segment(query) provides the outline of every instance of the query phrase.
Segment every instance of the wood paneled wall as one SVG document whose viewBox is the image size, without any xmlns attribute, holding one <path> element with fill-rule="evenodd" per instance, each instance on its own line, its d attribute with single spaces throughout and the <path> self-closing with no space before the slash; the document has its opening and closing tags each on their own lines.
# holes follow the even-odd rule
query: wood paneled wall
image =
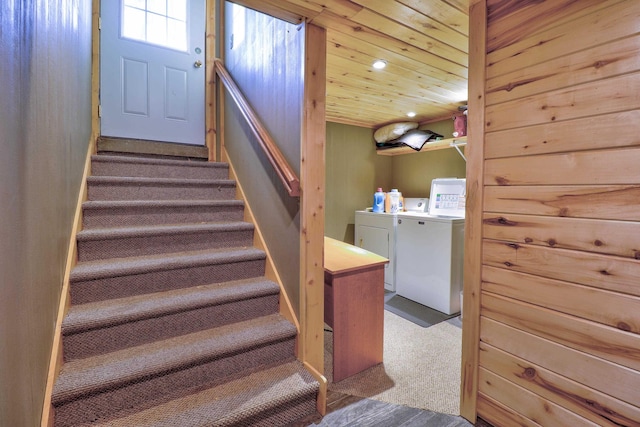
<svg viewBox="0 0 640 427">
<path fill-rule="evenodd" d="M 468 171 L 482 187 L 482 199 L 477 205 L 482 218 L 481 230 L 469 244 L 480 241 L 479 276 L 464 285 L 481 291 L 475 321 L 479 326 L 477 369 L 477 414 L 497 426 L 596 426 L 640 426 L 640 134 L 639 130 L 640 106 L 640 2 L 630 0 L 528 1 L 487 0 L 473 3 L 486 3 L 486 78 L 482 129 L 470 127 L 484 148 L 481 166 Z M 471 26 L 482 24 L 472 18 Z"/>
</svg>

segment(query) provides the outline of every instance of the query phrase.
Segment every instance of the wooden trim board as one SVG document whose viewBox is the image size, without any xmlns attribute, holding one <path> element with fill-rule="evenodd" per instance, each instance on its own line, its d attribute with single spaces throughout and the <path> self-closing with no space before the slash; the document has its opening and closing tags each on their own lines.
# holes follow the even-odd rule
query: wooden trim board
<svg viewBox="0 0 640 427">
<path fill-rule="evenodd" d="M 305 32 L 304 92 L 303 99 L 303 118 L 301 134 L 301 158 L 300 181 L 301 188 L 300 207 L 300 288 L 301 360 L 307 363 L 320 373 L 324 373 L 324 279 L 323 258 L 324 242 L 325 164 L 326 124 L 325 113 L 326 91 L 326 30 L 311 24 L 306 24 Z M 326 407 L 322 406 L 323 399 L 318 399 L 318 411 L 323 415 L 326 411 Z"/>
<path fill-rule="evenodd" d="M 486 57 L 487 7 L 486 0 L 473 0 L 470 5 L 470 21 L 469 88 L 469 111 L 473 112 L 468 119 L 468 144 L 465 150 L 467 161 L 466 183 L 467 187 L 465 232 L 465 253 L 474 255 L 465 257 L 464 266 L 462 347 L 461 398 L 460 415 L 475 424 L 477 417 L 478 373 L 479 365 L 481 279 L 482 265 L 482 220 L 484 189 L 483 171 L 484 163 L 484 128 Z"/>
<path fill-rule="evenodd" d="M 70 273 L 77 263 L 77 234 L 82 228 L 82 203 L 87 200 L 87 178 L 91 173 L 91 157 L 95 149 L 95 144 L 89 144 L 87 152 L 81 184 L 75 211 L 73 224 L 70 235 L 67 257 L 60 296 L 59 306 L 54 330 L 53 341 L 47 377 L 41 422 L 41 427 L 52 427 L 54 422 L 54 411 L 51 403 L 53 388 L 59 372 L 62 366 L 63 362 L 61 326 L 69 307 L 69 283 Z"/>
</svg>

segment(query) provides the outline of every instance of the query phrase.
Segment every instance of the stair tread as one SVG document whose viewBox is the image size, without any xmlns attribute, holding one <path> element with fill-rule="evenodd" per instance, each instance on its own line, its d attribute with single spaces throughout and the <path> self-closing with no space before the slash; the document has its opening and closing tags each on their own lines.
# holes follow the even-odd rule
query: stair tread
<svg viewBox="0 0 640 427">
<path fill-rule="evenodd" d="M 187 200 L 185 199 L 178 200 L 168 199 L 166 200 L 94 200 L 86 201 L 82 203 L 83 208 L 88 209 L 107 209 L 117 207 L 149 207 L 156 206 L 179 207 L 194 207 L 223 206 L 244 206 L 244 202 L 240 200 L 220 200 L 214 199 L 210 200 L 196 199 Z"/>
<path fill-rule="evenodd" d="M 92 162 L 136 164 L 161 165 L 172 166 L 184 166 L 198 168 L 205 168 L 209 169 L 224 168 L 228 169 L 229 165 L 225 162 L 217 162 L 197 161 L 187 160 L 167 159 L 144 157 L 110 156 L 112 155 L 93 155 L 91 158 Z"/>
<path fill-rule="evenodd" d="M 188 311 L 202 307 L 221 304 L 268 295 L 274 295 L 279 293 L 279 285 L 269 280 L 262 277 L 180 289 L 83 304 L 71 306 L 63 321 L 62 328 L 63 335 L 73 334 L 78 332 L 101 328 L 178 312 Z"/>
<path fill-rule="evenodd" d="M 136 257 L 116 258 L 102 260 L 79 262 L 70 273 L 70 281 L 75 282 L 87 280 L 92 280 L 109 277 L 130 275 L 153 271 L 164 271 L 187 267 L 253 260 L 264 259 L 266 256 L 265 252 L 254 247 L 242 247 L 238 248 L 224 248 L 165 254 L 155 254 Z"/>
<path fill-rule="evenodd" d="M 62 338 L 67 345 L 62 366 L 51 395 L 58 425 L 83 425 L 102 421 L 104 426 L 250 425 L 256 422 L 281 424 L 314 410 L 319 384 L 295 357 L 296 326 L 278 312 L 279 285 L 265 277 L 266 251 L 253 246 L 251 235 L 255 225 L 243 220 L 244 201 L 236 199 L 236 180 L 228 179 L 229 163 L 94 154 L 95 175 L 87 177 L 88 200 L 82 204 L 84 229 L 76 233 L 80 260 L 70 273 L 71 304 L 62 323 Z"/>
<path fill-rule="evenodd" d="M 297 334 L 296 327 L 278 313 L 249 320 L 150 343 L 84 359 L 74 360 L 64 364 L 54 388 L 52 402 L 56 405 L 76 399 L 81 396 L 94 394 L 128 384 L 207 362 L 241 351 L 267 344 L 293 338 Z"/>
<path fill-rule="evenodd" d="M 247 425 L 246 421 L 261 411 L 276 410 L 288 402 L 305 397 L 312 396 L 314 400 L 320 386 L 297 360 L 260 371 L 230 382 L 147 409 L 128 416 L 95 425 L 106 427 L 123 427 L 127 426 L 150 427 L 164 427 L 181 426 L 186 427 L 222 425 Z"/>
<path fill-rule="evenodd" d="M 83 230 L 77 233 L 78 242 L 94 240 L 105 240 L 132 237 L 144 237 L 170 235 L 179 233 L 190 234 L 208 232 L 254 230 L 253 224 L 242 221 L 224 221 L 217 222 L 190 224 L 175 224 L 144 226 L 114 227 L 93 228 Z"/>
<path fill-rule="evenodd" d="M 215 185 L 222 186 L 235 186 L 236 184 L 235 180 L 227 179 L 204 179 L 182 178 L 168 178 L 142 177 L 100 176 L 90 176 L 86 178 L 88 184 L 125 184 L 134 183 L 140 185 L 160 184 L 167 185 L 191 185 L 196 186 L 200 185 L 205 186 L 211 186 Z"/>
</svg>

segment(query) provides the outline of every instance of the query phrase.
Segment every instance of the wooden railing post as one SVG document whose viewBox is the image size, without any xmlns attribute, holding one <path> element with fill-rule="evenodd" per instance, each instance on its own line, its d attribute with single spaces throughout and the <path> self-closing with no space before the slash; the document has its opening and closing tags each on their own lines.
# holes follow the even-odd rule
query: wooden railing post
<svg viewBox="0 0 640 427">
<path fill-rule="evenodd" d="M 324 247 L 325 161 L 326 119 L 325 110 L 326 76 L 326 30 L 310 24 L 306 26 L 305 48 L 303 114 L 301 158 L 301 180 L 302 188 L 300 222 L 300 284 L 301 350 L 302 360 L 320 373 L 324 372 Z M 323 414 L 326 406 L 325 396 L 321 394 L 318 403 L 318 410 Z"/>
</svg>

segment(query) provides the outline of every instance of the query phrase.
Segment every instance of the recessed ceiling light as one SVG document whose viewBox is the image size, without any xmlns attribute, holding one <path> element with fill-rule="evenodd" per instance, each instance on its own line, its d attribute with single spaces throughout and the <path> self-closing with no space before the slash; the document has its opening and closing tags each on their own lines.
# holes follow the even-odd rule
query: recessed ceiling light
<svg viewBox="0 0 640 427">
<path fill-rule="evenodd" d="M 407 115 L 409 117 L 415 117 L 416 115 L 416 113 L 412 111 L 410 112 L 408 112 Z"/>
<path fill-rule="evenodd" d="M 387 63 L 385 60 L 377 60 L 373 62 L 372 66 L 376 69 L 382 69 L 386 67 Z"/>
</svg>

